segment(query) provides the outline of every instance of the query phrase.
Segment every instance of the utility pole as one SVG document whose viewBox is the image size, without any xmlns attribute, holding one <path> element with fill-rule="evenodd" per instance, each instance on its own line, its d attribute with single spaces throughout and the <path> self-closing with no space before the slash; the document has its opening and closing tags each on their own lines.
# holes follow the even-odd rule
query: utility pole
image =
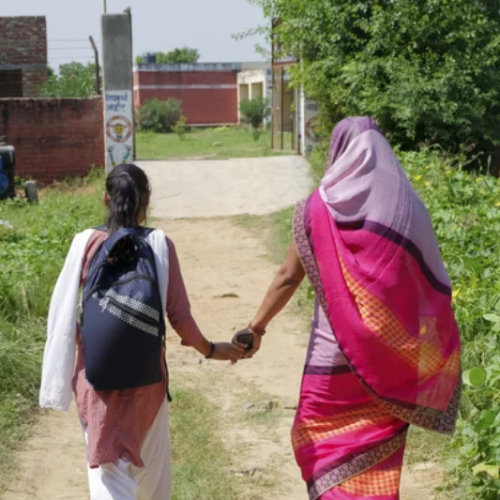
<svg viewBox="0 0 500 500">
<path fill-rule="evenodd" d="M 107 11 L 107 0 L 103 0 L 104 4 L 104 12 L 106 15 Z"/>
<path fill-rule="evenodd" d="M 95 54 L 95 62 L 96 80 L 95 85 L 96 83 L 96 91 L 97 95 L 101 95 L 100 74 L 99 55 L 97 46 L 92 36 L 89 36 L 89 39 Z"/>
</svg>

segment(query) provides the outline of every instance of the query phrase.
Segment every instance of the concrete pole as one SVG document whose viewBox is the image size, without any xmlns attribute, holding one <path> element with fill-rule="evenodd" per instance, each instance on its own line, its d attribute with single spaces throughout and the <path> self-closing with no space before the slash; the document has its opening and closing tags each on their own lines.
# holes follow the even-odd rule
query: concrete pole
<svg viewBox="0 0 500 500">
<path fill-rule="evenodd" d="M 121 14 L 103 14 L 102 19 L 102 37 L 104 93 L 105 138 L 106 144 L 105 150 L 106 156 L 105 160 L 106 172 L 109 173 L 116 165 L 133 162 L 134 154 L 134 129 L 133 110 L 132 39 L 130 15 L 126 13 Z"/>
</svg>

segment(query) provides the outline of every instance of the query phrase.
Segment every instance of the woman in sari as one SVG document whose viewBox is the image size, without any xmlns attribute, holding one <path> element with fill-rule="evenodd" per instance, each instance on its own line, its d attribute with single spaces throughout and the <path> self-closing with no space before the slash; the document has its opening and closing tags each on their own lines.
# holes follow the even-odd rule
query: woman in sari
<svg viewBox="0 0 500 500">
<path fill-rule="evenodd" d="M 294 238 L 286 260 L 250 326 L 254 336 L 254 347 L 248 357 L 258 351 L 268 323 L 288 302 L 307 273 L 315 292 L 315 311 L 297 413 L 292 432 L 293 449 L 311 500 L 395 500 L 399 498 L 400 480 L 407 433 L 410 424 L 446 434 L 453 434 L 460 397 L 460 339 L 451 304 L 451 288 L 428 213 L 398 162 L 390 146 L 373 120 L 369 118 L 349 118 L 339 123 L 333 131 L 326 171 L 319 188 L 304 202 L 298 204 L 294 219 Z"/>
</svg>

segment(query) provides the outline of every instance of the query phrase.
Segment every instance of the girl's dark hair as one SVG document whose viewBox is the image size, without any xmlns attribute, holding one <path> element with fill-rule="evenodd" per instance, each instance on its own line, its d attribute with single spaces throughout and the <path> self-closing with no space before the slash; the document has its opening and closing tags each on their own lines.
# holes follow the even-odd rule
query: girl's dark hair
<svg viewBox="0 0 500 500">
<path fill-rule="evenodd" d="M 142 169 L 133 164 L 123 164 L 115 167 L 106 179 L 106 190 L 110 199 L 106 225 L 110 234 L 112 234 L 122 227 L 136 227 L 139 215 L 146 210 L 148 199 L 150 192 L 150 187 L 148 178 Z"/>
</svg>

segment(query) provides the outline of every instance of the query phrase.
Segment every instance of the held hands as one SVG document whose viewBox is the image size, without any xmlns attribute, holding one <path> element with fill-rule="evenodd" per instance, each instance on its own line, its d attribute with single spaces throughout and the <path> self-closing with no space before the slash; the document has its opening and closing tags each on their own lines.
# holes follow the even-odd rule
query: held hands
<svg viewBox="0 0 500 500">
<path fill-rule="evenodd" d="M 263 333 L 257 333 L 249 328 L 236 334 L 231 343 L 220 342 L 216 343 L 212 343 L 204 339 L 202 345 L 196 347 L 198 351 L 204 355 L 207 359 L 211 359 L 219 361 L 231 361 L 232 365 L 242 359 L 246 359 L 250 358 L 260 349 Z"/>
<path fill-rule="evenodd" d="M 243 359 L 247 359 L 252 358 L 254 354 L 258 352 L 261 346 L 262 338 L 262 334 L 259 334 L 254 331 L 250 329 L 246 329 L 239 332 L 234 336 L 232 341 L 234 345 L 244 349 Z"/>
<path fill-rule="evenodd" d="M 215 346 L 213 354 L 212 359 L 220 361 L 225 361 L 229 360 L 233 364 L 237 363 L 238 361 L 242 359 L 245 353 L 245 349 L 243 347 L 230 343 L 220 342 L 215 344 Z"/>
</svg>

